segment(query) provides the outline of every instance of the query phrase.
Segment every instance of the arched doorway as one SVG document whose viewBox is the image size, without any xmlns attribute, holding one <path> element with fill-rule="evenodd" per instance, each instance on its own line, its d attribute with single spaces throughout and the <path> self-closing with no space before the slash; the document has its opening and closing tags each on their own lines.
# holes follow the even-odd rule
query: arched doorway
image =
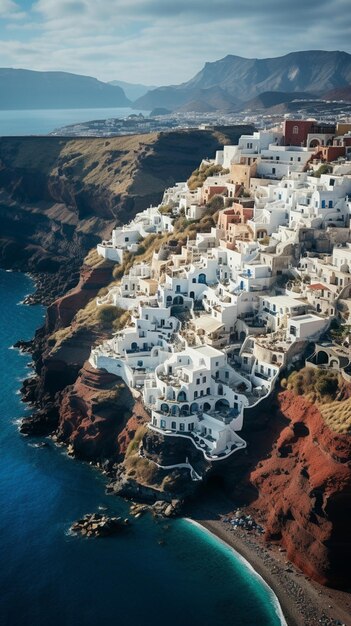
<svg viewBox="0 0 351 626">
<path fill-rule="evenodd" d="M 198 412 L 199 408 L 199 407 L 198 403 L 194 402 L 193 402 L 190 407 L 190 412 L 191 414 L 196 413 Z"/>
<path fill-rule="evenodd" d="M 177 405 L 173 405 L 175 406 L 172 406 L 171 411 L 171 415 L 174 416 L 179 416 L 180 410 L 179 412 L 179 407 Z"/>
<path fill-rule="evenodd" d="M 226 412 L 228 412 L 230 408 L 229 402 L 225 399 L 220 398 L 222 399 L 218 400 L 217 401 L 215 404 L 215 411 Z"/>
<path fill-rule="evenodd" d="M 198 283 L 205 284 L 206 284 L 206 275 L 204 273 L 200 273 L 198 277 Z"/>
<path fill-rule="evenodd" d="M 162 413 L 164 414 L 168 414 L 169 412 L 169 408 L 168 404 L 164 403 L 162 403 L 160 408 Z"/>
<path fill-rule="evenodd" d="M 320 146 L 320 141 L 317 139 L 315 138 L 311 140 L 310 143 L 309 147 L 311 148 L 315 148 Z"/>
<path fill-rule="evenodd" d="M 189 414 L 189 405 L 186 404 L 181 407 L 180 414 L 182 416 L 188 416 Z"/>
<path fill-rule="evenodd" d="M 179 401 L 177 402 L 185 402 L 187 401 L 187 397 L 185 391 L 181 390 L 178 394 L 177 400 Z"/>
<path fill-rule="evenodd" d="M 211 409 L 211 405 L 207 402 L 206 401 L 203 405 L 203 411 L 206 412 L 210 411 Z"/>
<path fill-rule="evenodd" d="M 173 305 L 182 305 L 184 302 L 184 300 L 182 296 L 178 295 L 174 297 L 173 301 Z"/>
<path fill-rule="evenodd" d="M 316 363 L 319 364 L 327 364 L 329 361 L 329 356 L 325 351 L 321 350 L 317 352 Z"/>
</svg>

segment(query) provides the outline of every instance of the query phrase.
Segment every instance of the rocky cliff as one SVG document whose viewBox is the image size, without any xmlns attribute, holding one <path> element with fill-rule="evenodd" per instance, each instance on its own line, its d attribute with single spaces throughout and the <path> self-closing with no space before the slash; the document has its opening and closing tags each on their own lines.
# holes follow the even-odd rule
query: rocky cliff
<svg viewBox="0 0 351 626">
<path fill-rule="evenodd" d="M 252 127 L 240 126 L 208 131 L 185 131 L 124 137 L 71 139 L 55 137 L 26 137 L 18 138 L 4 137 L 0 139 L 0 266 L 54 276 L 54 280 L 43 285 L 42 298 L 47 302 L 76 285 L 84 255 L 103 238 L 109 238 L 113 227 L 126 222 L 138 211 L 160 201 L 165 188 L 180 180 L 186 180 L 204 156 L 214 154 L 221 144 L 235 142 L 242 132 L 252 132 Z"/>
<path fill-rule="evenodd" d="M 250 480 L 257 490 L 259 495 L 251 506 L 262 520 L 266 530 L 266 538 L 270 541 L 280 541 L 286 548 L 288 558 L 304 571 L 307 575 L 321 583 L 337 587 L 345 586 L 349 580 L 349 561 L 351 557 L 351 544 L 349 530 L 351 511 L 351 473 L 350 469 L 351 449 L 350 435 L 333 432 L 326 424 L 318 407 L 302 396 L 297 396 L 288 391 L 279 394 L 279 408 L 287 423 L 275 440 L 270 455 L 259 463 L 250 476 Z"/>
</svg>

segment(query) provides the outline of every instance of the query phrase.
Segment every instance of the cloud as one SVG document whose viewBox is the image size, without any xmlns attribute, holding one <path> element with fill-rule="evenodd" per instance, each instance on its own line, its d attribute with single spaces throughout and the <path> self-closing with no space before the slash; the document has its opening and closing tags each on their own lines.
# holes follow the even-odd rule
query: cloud
<svg viewBox="0 0 351 626">
<path fill-rule="evenodd" d="M 349 34 L 351 27 L 351 14 L 348 0 L 294 0 L 294 5 L 280 0 L 218 0 L 210 2 L 203 0 L 84 0 L 36 0 L 27 11 L 26 22 L 12 19 L 19 7 L 11 0 L 0 0 L 0 48 L 3 64 L 34 69 L 56 69 L 92 75 L 104 80 L 122 79 L 129 81 L 162 84 L 178 83 L 190 79 L 203 65 L 205 61 L 213 61 L 229 54 L 251 57 L 271 57 L 302 49 L 350 49 Z"/>
<path fill-rule="evenodd" d="M 18 5 L 12 0 L 0 0 L 0 19 L 2 20 L 6 19 L 10 20 L 17 19 L 21 19 L 25 17 L 25 12 L 21 11 Z"/>
</svg>

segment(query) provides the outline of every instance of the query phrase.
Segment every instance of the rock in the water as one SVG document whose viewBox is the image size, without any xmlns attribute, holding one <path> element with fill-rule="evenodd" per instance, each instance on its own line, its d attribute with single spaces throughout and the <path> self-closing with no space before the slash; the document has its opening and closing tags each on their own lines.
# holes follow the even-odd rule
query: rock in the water
<svg viewBox="0 0 351 626">
<path fill-rule="evenodd" d="M 100 514 L 94 513 L 85 515 L 83 518 L 73 523 L 70 529 L 73 533 L 79 534 L 90 537 L 104 537 L 113 535 L 118 533 L 129 524 L 129 520 L 118 517 L 110 517 Z"/>
</svg>

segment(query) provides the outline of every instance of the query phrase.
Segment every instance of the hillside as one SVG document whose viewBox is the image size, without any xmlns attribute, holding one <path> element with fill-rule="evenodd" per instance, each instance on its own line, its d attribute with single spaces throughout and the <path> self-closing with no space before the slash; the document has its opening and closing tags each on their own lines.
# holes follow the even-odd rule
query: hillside
<svg viewBox="0 0 351 626">
<path fill-rule="evenodd" d="M 349 102 L 351 102 L 351 85 L 347 85 L 347 86 L 330 90 L 324 94 L 324 98 L 330 100 L 343 100 Z"/>
<path fill-rule="evenodd" d="M 130 101 L 120 87 L 104 83 L 92 77 L 79 75 L 63 72 L 41 72 L 22 69 L 0 68 L 0 90 L 1 96 L 0 109 L 44 109 L 114 107 L 130 107 Z"/>
<path fill-rule="evenodd" d="M 295 100 L 312 100 L 317 97 L 307 93 L 301 92 L 292 93 L 282 92 L 276 92 L 270 91 L 268 92 L 264 92 L 252 99 L 242 105 L 240 109 L 246 111 L 250 110 L 255 111 L 264 110 L 277 105 L 289 103 Z"/>
<path fill-rule="evenodd" d="M 319 94 L 332 89 L 344 87 L 351 84 L 351 55 L 344 52 L 332 51 L 310 51 L 294 52 L 281 57 L 261 59 L 249 59 L 233 55 L 229 55 L 218 61 L 211 63 L 206 63 L 204 67 L 197 75 L 187 82 L 182 84 L 159 88 L 148 93 L 134 103 L 135 108 L 150 110 L 157 106 L 176 109 L 197 98 L 198 90 L 219 88 L 226 92 L 227 97 L 239 102 L 245 102 L 264 92 L 271 91 L 287 92 L 291 93 L 304 92 Z"/>
<path fill-rule="evenodd" d="M 78 270 L 87 251 L 103 238 L 109 237 L 113 226 L 126 222 L 138 211 L 161 200 L 164 189 L 179 180 L 186 180 L 205 155 L 212 156 L 222 144 L 235 142 L 243 132 L 252 132 L 252 126 L 239 126 L 209 131 L 184 131 L 113 138 L 109 139 L 91 138 L 73 139 L 53 137 L 0 138 L 0 266 L 18 268 L 26 271 L 61 272 L 62 277 L 53 276 L 54 280 L 64 283 L 66 275 Z"/>
</svg>

